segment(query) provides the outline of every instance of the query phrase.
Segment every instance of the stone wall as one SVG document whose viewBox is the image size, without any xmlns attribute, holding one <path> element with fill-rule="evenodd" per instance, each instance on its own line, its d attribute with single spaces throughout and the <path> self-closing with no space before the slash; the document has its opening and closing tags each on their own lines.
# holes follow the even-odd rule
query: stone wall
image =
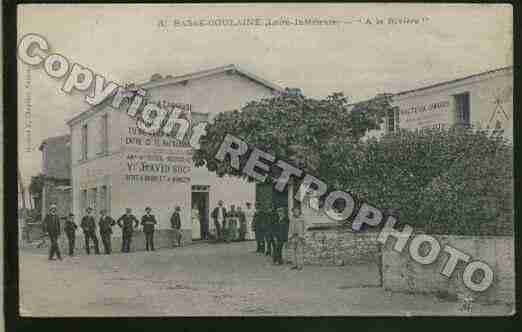
<svg viewBox="0 0 522 332">
<path fill-rule="evenodd" d="M 378 233 L 373 231 L 359 232 L 354 232 L 347 228 L 332 228 L 320 230 L 307 230 L 305 234 L 304 263 L 308 265 L 335 266 L 340 266 L 352 263 L 373 262 L 377 263 L 380 255 L 380 244 L 376 241 Z M 292 262 L 292 251 L 284 247 L 283 254 L 284 261 Z"/>
<path fill-rule="evenodd" d="M 485 291 L 480 293 L 471 291 L 466 288 L 462 280 L 462 276 L 466 263 L 460 262 L 449 279 L 440 273 L 445 265 L 449 255 L 441 251 L 436 261 L 429 265 L 421 265 L 410 258 L 409 242 L 401 253 L 393 251 L 394 240 L 389 239 L 382 249 L 382 271 L 383 287 L 389 290 L 396 291 L 426 293 L 434 293 L 455 299 L 464 296 L 471 296 L 475 301 L 489 303 L 494 302 L 513 303 L 515 291 L 514 266 L 514 242 L 512 237 L 489 237 L 442 235 L 435 235 L 442 247 L 449 245 L 471 256 L 471 260 L 479 260 L 485 262 L 492 268 L 494 275 L 493 284 Z"/>
</svg>

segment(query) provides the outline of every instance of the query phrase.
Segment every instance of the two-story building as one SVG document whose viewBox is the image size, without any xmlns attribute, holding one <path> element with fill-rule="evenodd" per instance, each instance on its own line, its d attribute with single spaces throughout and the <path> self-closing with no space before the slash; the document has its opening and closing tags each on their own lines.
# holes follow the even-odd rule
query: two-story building
<svg viewBox="0 0 522 332">
<path fill-rule="evenodd" d="M 387 115 L 386 120 L 380 130 L 369 132 L 371 136 L 401 129 L 445 128 L 457 125 L 469 128 L 482 129 L 488 129 L 494 132 L 502 133 L 506 139 L 512 141 L 513 133 L 513 67 L 509 66 L 456 79 L 393 94 L 393 105 L 399 108 Z"/>
<path fill-rule="evenodd" d="M 115 109 L 108 103 L 103 103 L 75 116 L 67 122 L 71 131 L 71 151 L 73 203 L 73 210 L 76 216 L 84 216 L 86 207 L 92 207 L 97 212 L 105 208 L 113 217 L 118 218 L 128 206 L 139 219 L 144 213 L 145 207 L 150 206 L 158 221 L 156 240 L 158 247 L 170 246 L 170 218 L 176 206 L 181 207 L 183 235 L 186 240 L 192 240 L 192 228 L 191 211 L 193 207 L 200 209 L 200 214 L 213 228 L 213 223 L 209 221 L 209 211 L 222 199 L 227 207 L 233 204 L 244 206 L 246 202 L 255 202 L 255 185 L 240 179 L 229 177 L 218 177 L 203 167 L 194 167 L 192 161 L 192 150 L 188 144 L 177 141 L 172 137 L 150 136 L 138 130 L 136 120 L 128 116 L 125 111 Z M 221 112 L 239 109 L 249 101 L 273 96 L 283 92 L 282 88 L 234 65 L 229 65 L 185 75 L 162 77 L 156 74 L 147 82 L 138 86 L 147 91 L 147 101 L 163 104 L 173 103 L 190 111 L 193 121 L 204 121 Z M 138 238 L 134 243 L 135 248 L 143 246 Z M 120 230 L 116 227 L 114 237 L 120 238 Z"/>
</svg>

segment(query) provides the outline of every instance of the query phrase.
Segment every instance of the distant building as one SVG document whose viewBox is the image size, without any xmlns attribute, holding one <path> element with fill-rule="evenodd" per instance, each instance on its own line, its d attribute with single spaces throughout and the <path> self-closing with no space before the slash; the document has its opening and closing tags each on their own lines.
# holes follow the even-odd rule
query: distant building
<svg viewBox="0 0 522 332">
<path fill-rule="evenodd" d="M 219 177 L 204 167 L 194 168 L 192 161 L 192 150 L 190 146 L 169 136 L 150 136 L 137 129 L 137 122 L 125 113 L 126 107 L 122 111 L 113 109 L 108 102 L 75 116 L 67 122 L 71 131 L 71 149 L 73 208 L 75 215 L 83 216 L 87 207 L 92 207 L 97 214 L 101 209 L 107 209 L 110 215 L 116 218 L 122 215 L 127 207 L 132 208 L 135 215 L 140 218 L 146 206 L 150 206 L 158 221 L 157 241 L 158 247 L 171 245 L 169 238 L 170 218 L 176 206 L 181 206 L 182 228 L 186 241 L 193 239 L 191 211 L 194 207 L 198 210 L 200 217 L 209 222 L 209 227 L 213 228 L 209 213 L 217 204 L 217 200 L 223 200 L 228 208 L 231 204 L 243 206 L 248 202 L 255 202 L 255 185 L 234 177 Z M 222 112 L 239 109 L 250 101 L 277 95 L 284 91 L 281 87 L 269 82 L 234 65 L 230 65 L 174 77 L 155 74 L 150 81 L 136 86 L 147 91 L 147 101 L 164 105 L 175 104 L 191 113 L 192 122 L 205 121 Z M 116 238 L 121 236 L 120 229 L 116 227 L 114 234 Z"/>
<path fill-rule="evenodd" d="M 41 209 L 41 215 L 45 216 L 51 204 L 56 204 L 58 215 L 63 216 L 67 215 L 72 210 L 71 173 L 71 156 L 70 135 L 64 135 L 45 139 L 41 144 L 39 149 L 42 153 L 42 180 L 43 182 L 41 196 L 35 198 L 35 205 Z"/>
<path fill-rule="evenodd" d="M 391 132 L 402 129 L 443 128 L 455 126 L 478 129 L 486 129 L 494 133 L 501 133 L 507 139 L 512 141 L 513 135 L 513 67 L 506 67 L 497 69 L 406 91 L 399 92 L 392 95 L 393 104 L 399 108 L 387 114 L 386 119 L 380 130 L 370 131 L 368 136 L 379 136 L 386 132 Z"/>
</svg>

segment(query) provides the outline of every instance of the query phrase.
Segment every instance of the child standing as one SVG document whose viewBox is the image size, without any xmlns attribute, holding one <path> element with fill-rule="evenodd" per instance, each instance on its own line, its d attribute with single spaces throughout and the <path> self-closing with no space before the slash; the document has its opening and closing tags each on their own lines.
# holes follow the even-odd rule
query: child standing
<svg viewBox="0 0 522 332">
<path fill-rule="evenodd" d="M 296 206 L 292 210 L 292 215 L 290 221 L 289 229 L 289 233 L 290 237 L 288 241 L 290 248 L 293 252 L 293 258 L 294 266 L 290 269 L 302 270 L 304 262 L 304 250 L 305 240 L 304 238 L 305 226 L 303 217 L 302 217 L 300 208 Z"/>
</svg>

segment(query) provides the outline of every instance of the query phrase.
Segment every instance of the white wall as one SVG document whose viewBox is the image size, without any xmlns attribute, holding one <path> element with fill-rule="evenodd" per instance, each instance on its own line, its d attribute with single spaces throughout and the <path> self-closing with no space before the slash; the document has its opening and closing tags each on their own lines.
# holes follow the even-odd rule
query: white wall
<svg viewBox="0 0 522 332">
<path fill-rule="evenodd" d="M 182 207 L 182 228 L 191 228 L 191 185 L 209 185 L 209 209 L 216 207 L 218 199 L 223 199 L 227 207 L 232 204 L 244 206 L 245 201 L 255 203 L 255 184 L 229 177 L 220 178 L 203 167 L 199 168 L 191 167 L 189 173 L 179 175 L 191 177 L 190 183 L 129 183 L 124 176 L 129 173 L 128 162 L 128 155 L 160 155 L 164 157 L 183 150 L 165 147 L 154 147 L 136 144 L 127 144 L 126 139 L 129 135 L 129 127 L 136 127 L 136 122 L 121 111 L 107 107 L 71 126 L 72 148 L 73 208 L 76 216 L 82 216 L 84 211 L 79 211 L 80 203 L 80 190 L 89 187 L 108 185 L 111 189 L 111 215 L 117 219 L 124 211 L 125 207 L 131 207 L 135 216 L 142 217 L 144 206 L 150 206 L 159 220 L 159 228 L 170 228 L 170 217 L 176 204 Z M 241 108 L 246 102 L 263 97 L 273 96 L 271 90 L 242 76 L 225 73 L 190 81 L 186 85 L 178 84 L 148 89 L 150 101 L 165 100 L 180 103 L 191 104 L 194 112 L 218 114 L 217 113 Z M 109 152 L 107 156 L 96 155 L 100 143 L 99 128 L 101 115 L 109 113 Z M 89 161 L 79 161 L 81 157 L 81 127 L 86 122 L 89 127 Z M 115 230 L 117 235 L 120 230 Z"/>
</svg>

